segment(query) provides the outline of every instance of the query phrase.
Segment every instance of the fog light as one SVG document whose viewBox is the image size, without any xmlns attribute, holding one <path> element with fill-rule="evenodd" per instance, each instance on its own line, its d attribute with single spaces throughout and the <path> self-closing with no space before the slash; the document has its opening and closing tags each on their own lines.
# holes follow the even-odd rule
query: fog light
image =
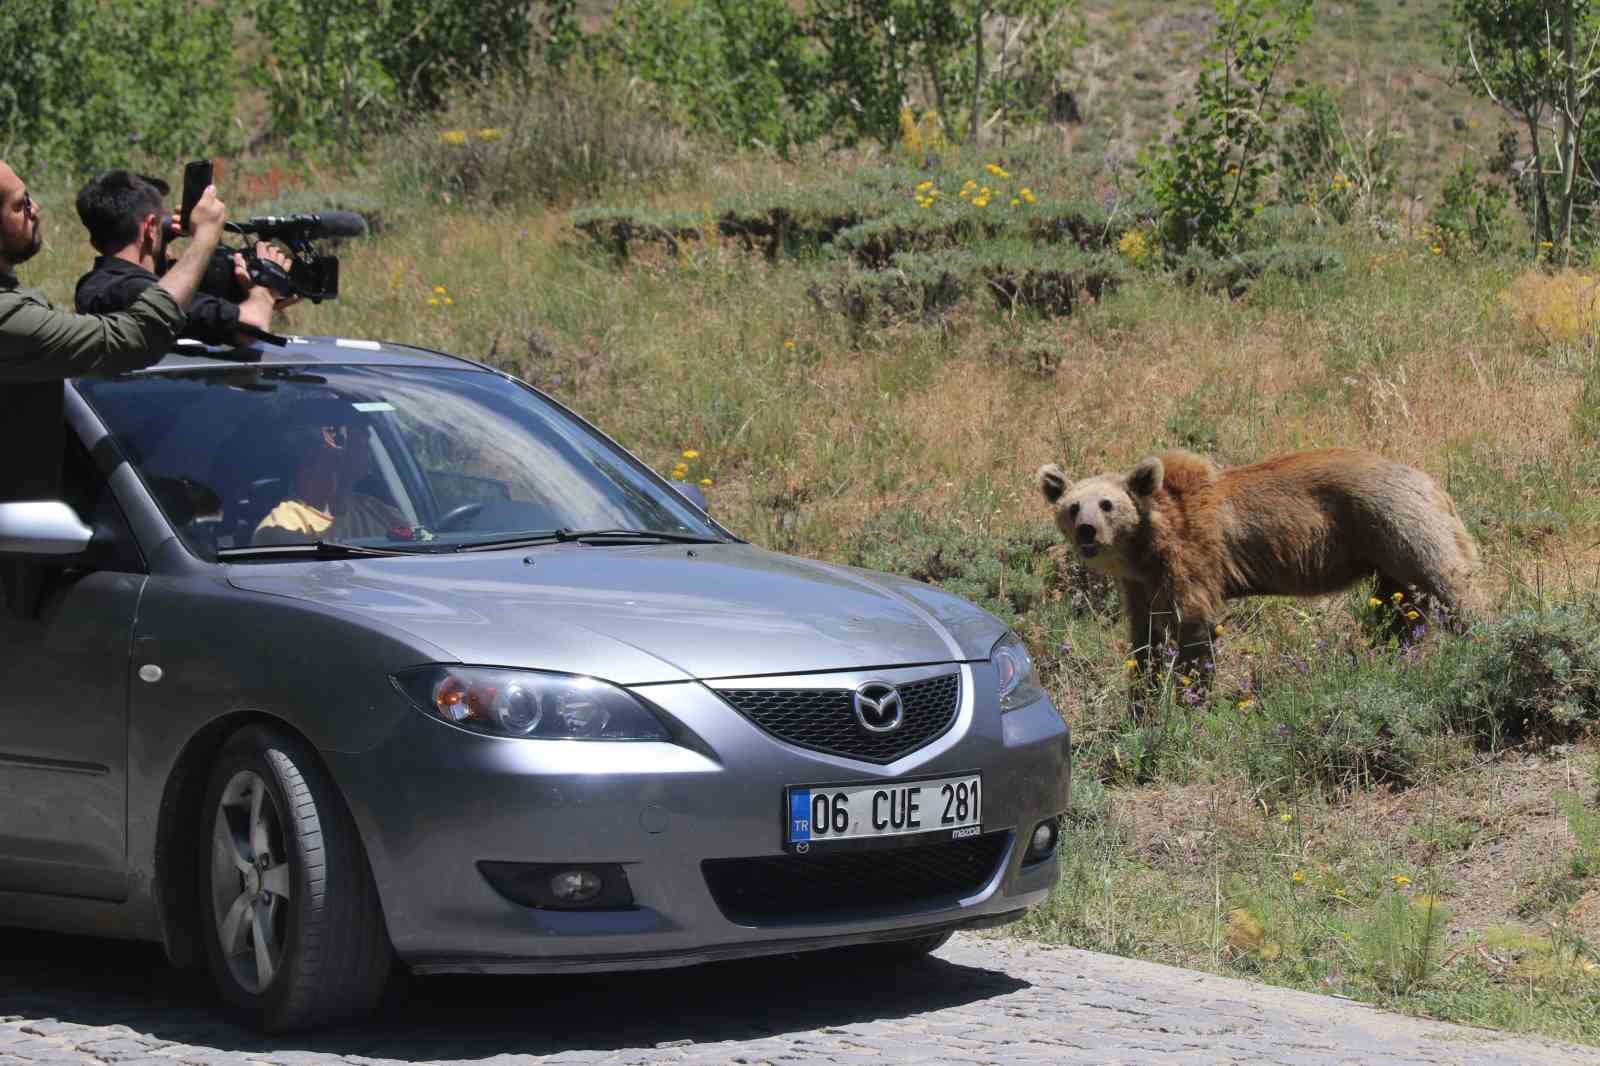
<svg viewBox="0 0 1600 1066">
<path fill-rule="evenodd" d="M 595 898 L 602 889 L 602 880 L 591 871 L 584 869 L 568 869 L 560 872 L 551 877 L 549 883 L 551 891 L 555 898 L 564 904 L 573 905 L 585 903 Z"/>
<path fill-rule="evenodd" d="M 615 910 L 632 908 L 634 901 L 623 864 L 590 862 L 580 866 L 563 863 L 546 864 L 479 861 L 477 866 L 489 883 L 505 898 L 524 906 L 560 910 Z"/>
<path fill-rule="evenodd" d="M 1055 851 L 1058 842 L 1060 817 L 1056 816 L 1039 823 L 1032 832 L 1027 850 L 1024 856 L 1024 863 L 1037 862 L 1049 857 Z"/>
</svg>

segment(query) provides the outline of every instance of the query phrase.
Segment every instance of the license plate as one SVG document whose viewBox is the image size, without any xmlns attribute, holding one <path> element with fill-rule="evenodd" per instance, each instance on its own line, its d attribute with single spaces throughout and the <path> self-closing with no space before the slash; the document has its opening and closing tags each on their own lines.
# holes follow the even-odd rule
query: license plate
<svg viewBox="0 0 1600 1066">
<path fill-rule="evenodd" d="M 817 846 L 831 846 L 848 842 L 869 846 L 872 842 L 917 835 L 936 836 L 947 839 L 979 835 L 982 819 L 981 775 L 975 772 L 955 776 L 923 780 L 797 787 L 786 789 L 786 845 L 793 851 L 806 852 Z"/>
</svg>

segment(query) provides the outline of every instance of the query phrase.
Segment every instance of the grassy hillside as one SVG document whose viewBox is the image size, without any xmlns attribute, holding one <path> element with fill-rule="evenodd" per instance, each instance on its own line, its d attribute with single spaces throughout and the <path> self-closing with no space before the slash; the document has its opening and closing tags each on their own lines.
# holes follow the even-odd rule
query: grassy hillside
<svg viewBox="0 0 1600 1066">
<path fill-rule="evenodd" d="M 1317 4 L 1316 25 L 1291 74 L 1334 89 L 1346 118 L 1346 133 L 1354 143 L 1389 132 L 1402 134 L 1400 215 L 1407 216 L 1406 197 L 1431 197 L 1443 176 L 1467 153 L 1480 158 L 1495 149 L 1501 130 L 1510 128 L 1496 108 L 1451 82 L 1443 57 L 1442 38 L 1451 0 L 1344 0 Z M 1082 0 L 1087 32 L 1085 45 L 1075 54 L 1073 78 L 1080 88 L 1085 124 L 1071 134 L 1076 151 L 1109 153 L 1113 159 L 1129 159 L 1151 136 L 1169 126 L 1173 107 L 1189 89 L 1215 22 L 1210 3 L 1157 0 Z"/>
<path fill-rule="evenodd" d="M 427 193 L 403 158 L 335 179 L 257 163 L 234 208 L 311 185 L 382 206 L 383 233 L 346 249 L 341 300 L 288 312 L 285 330 L 401 339 L 490 360 L 570 403 L 663 472 L 692 449 L 691 478 L 710 478 L 712 509 L 739 533 L 772 548 L 904 572 L 978 599 L 1025 635 L 1079 746 L 1064 884 L 1019 933 L 1378 1001 L 1401 1009 L 1600 1042 L 1600 781 L 1591 729 L 1600 717 L 1600 468 L 1593 451 L 1600 425 L 1599 278 L 1539 273 L 1518 260 L 1454 259 L 1403 225 L 1385 239 L 1298 215 L 1273 223 L 1314 253 L 1269 270 L 1236 300 L 1162 272 L 1140 254 L 1105 162 L 1162 124 L 1207 35 L 1203 6 L 1091 0 L 1082 89 L 1085 122 L 1064 132 L 1073 149 L 952 151 L 930 167 L 867 152 L 789 162 L 700 151 L 678 178 L 624 181 L 560 209 L 475 210 Z M 1171 676 L 1153 721 L 1128 718 L 1124 641 L 1111 589 L 1067 560 L 1030 478 L 1040 462 L 1058 461 L 1073 475 L 1124 469 L 1161 447 L 1190 446 L 1229 464 L 1324 444 L 1368 447 L 1426 469 L 1448 488 L 1481 546 L 1491 619 L 1466 637 L 1426 634 L 1388 645 L 1369 635 L 1392 605 L 1369 603 L 1367 589 L 1318 601 L 1239 602 L 1218 631 L 1210 686 Z M 1329 4 L 1304 61 L 1308 74 L 1343 87 L 1350 121 L 1393 124 L 1409 134 L 1408 172 L 1423 189 L 1468 146 L 1492 143 L 1496 118 L 1443 82 L 1435 38 L 1445 2 Z M 63 302 L 89 258 L 61 192 L 48 190 L 50 249 L 22 273 Z M 502 143 L 474 133 L 501 120 L 466 108 L 404 142 L 435 171 Z M 572 209 L 602 206 L 672 227 L 673 241 L 635 238 L 627 258 L 575 228 Z M 725 231 L 720 218 L 759 218 L 779 204 L 803 231 L 775 244 Z M 1072 299 L 1007 302 L 1008 263 L 1024 263 Z M 998 267 L 961 243 L 986 227 L 997 232 Z M 816 236 L 831 224 L 865 219 L 882 228 Z"/>
</svg>

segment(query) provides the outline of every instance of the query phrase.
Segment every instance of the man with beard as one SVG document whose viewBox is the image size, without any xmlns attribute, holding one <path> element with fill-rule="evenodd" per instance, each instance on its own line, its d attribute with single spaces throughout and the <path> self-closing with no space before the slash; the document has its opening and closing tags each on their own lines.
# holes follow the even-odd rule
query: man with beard
<svg viewBox="0 0 1600 1066">
<path fill-rule="evenodd" d="M 187 320 L 183 309 L 193 297 L 221 235 L 227 211 L 210 186 L 191 213 L 192 239 L 184 254 L 159 282 L 142 293 L 124 312 L 104 315 L 81 315 L 55 310 L 43 294 L 20 288 L 14 269 L 38 251 L 43 243 L 40 211 L 20 177 L 0 160 L 0 453 L 6 457 L 0 479 L 0 500 L 59 499 L 65 432 L 61 381 L 84 374 L 113 374 L 151 365 L 165 356 Z"/>
</svg>

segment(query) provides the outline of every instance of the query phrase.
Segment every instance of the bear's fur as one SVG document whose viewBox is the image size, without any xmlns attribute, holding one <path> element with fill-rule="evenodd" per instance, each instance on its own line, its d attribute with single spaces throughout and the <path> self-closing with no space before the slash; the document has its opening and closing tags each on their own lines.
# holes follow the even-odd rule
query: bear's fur
<svg viewBox="0 0 1600 1066">
<path fill-rule="evenodd" d="M 1378 595 L 1387 601 L 1395 592 L 1464 620 L 1473 613 L 1477 549 L 1448 496 L 1425 472 L 1365 451 L 1328 449 L 1286 454 L 1252 465 L 1226 469 L 1190 452 L 1174 451 L 1144 459 L 1126 476 L 1106 474 L 1071 483 L 1054 463 L 1039 468 L 1037 487 L 1054 509 L 1056 523 L 1085 564 L 1117 580 L 1137 664 L 1148 667 L 1150 650 L 1176 639 L 1182 662 L 1203 657 L 1226 600 L 1253 595 L 1319 596 L 1341 590 L 1366 577 L 1378 577 Z"/>
</svg>

